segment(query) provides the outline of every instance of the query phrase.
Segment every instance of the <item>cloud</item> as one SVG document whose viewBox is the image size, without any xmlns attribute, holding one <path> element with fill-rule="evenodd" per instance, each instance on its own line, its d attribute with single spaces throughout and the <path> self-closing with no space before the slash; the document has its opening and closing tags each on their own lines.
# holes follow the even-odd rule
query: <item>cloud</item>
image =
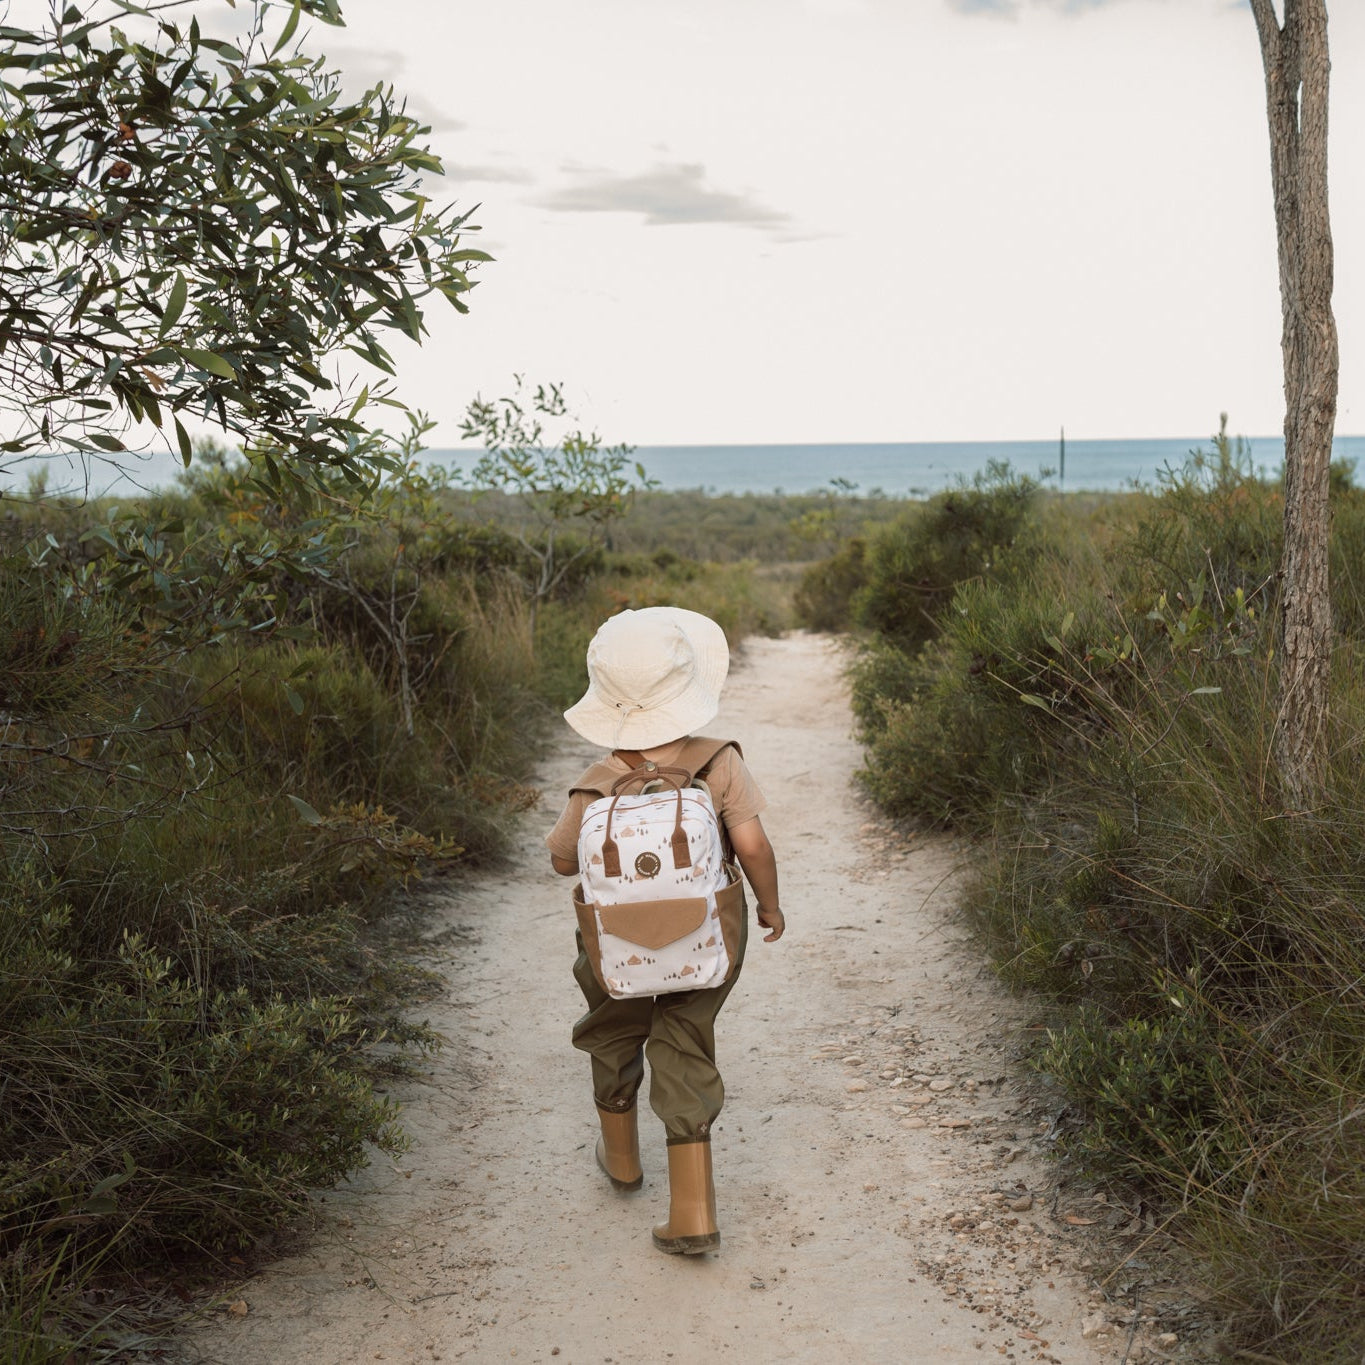
<svg viewBox="0 0 1365 1365">
<path fill-rule="evenodd" d="M 575 182 L 537 199 L 539 206 L 562 212 L 626 212 L 643 214 L 646 226 L 723 223 L 777 232 L 792 222 L 791 214 L 771 208 L 752 196 L 715 189 L 707 183 L 705 169 L 700 163 L 659 163 L 649 170 L 635 175 L 622 175 L 591 168 L 573 167 L 564 168 Z"/>
<path fill-rule="evenodd" d="M 445 177 L 452 181 L 491 183 L 528 184 L 532 182 L 533 178 L 528 171 L 512 166 L 495 166 L 483 164 L 470 164 L 446 162 L 444 166 Z"/>
</svg>

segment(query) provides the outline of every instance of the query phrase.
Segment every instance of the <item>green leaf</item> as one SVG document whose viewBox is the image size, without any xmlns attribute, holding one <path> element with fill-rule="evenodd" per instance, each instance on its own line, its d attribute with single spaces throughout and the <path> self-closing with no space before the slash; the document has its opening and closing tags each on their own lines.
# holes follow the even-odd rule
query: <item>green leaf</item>
<svg viewBox="0 0 1365 1365">
<path fill-rule="evenodd" d="M 284 688 L 286 697 L 292 709 L 296 715 L 302 715 L 305 709 L 305 702 L 303 697 L 292 687 L 286 684 Z"/>
<path fill-rule="evenodd" d="M 1051 714 L 1053 709 L 1047 700 L 1039 696 L 1032 694 L 1026 694 L 1020 693 L 1020 700 L 1024 703 L 1035 707 Z"/>
<path fill-rule="evenodd" d="M 188 287 L 182 273 L 177 271 L 167 304 L 162 316 L 157 336 L 162 339 L 179 319 L 183 312 L 188 298 Z"/>
<path fill-rule="evenodd" d="M 302 8 L 301 0 L 295 0 L 292 12 L 278 40 L 272 49 L 270 55 L 275 56 L 289 41 L 293 37 L 299 22 Z"/>
<path fill-rule="evenodd" d="M 1205 686 L 1194 689 L 1189 695 L 1193 696 L 1222 694 L 1222 686 Z"/>
<path fill-rule="evenodd" d="M 231 380 L 236 379 L 236 371 L 230 363 L 220 356 L 210 351 L 194 348 L 182 347 L 176 348 L 178 354 L 185 362 L 209 373 Z"/>
<path fill-rule="evenodd" d="M 187 432 L 177 416 L 173 419 L 182 462 L 186 468 L 190 465 L 192 457 L 192 445 Z"/>
<path fill-rule="evenodd" d="M 322 823 L 322 817 L 309 803 L 294 795 L 288 793 L 288 798 L 306 824 L 313 825 L 318 825 Z"/>
</svg>

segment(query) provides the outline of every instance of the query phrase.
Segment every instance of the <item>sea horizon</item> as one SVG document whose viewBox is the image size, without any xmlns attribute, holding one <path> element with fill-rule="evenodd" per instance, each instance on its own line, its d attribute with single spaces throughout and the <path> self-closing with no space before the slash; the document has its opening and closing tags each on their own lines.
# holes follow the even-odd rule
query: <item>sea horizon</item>
<svg viewBox="0 0 1365 1365">
<path fill-rule="evenodd" d="M 1165 471 L 1183 469 L 1197 451 L 1211 457 L 1214 441 L 1207 437 L 1066 439 L 1064 456 L 1059 440 L 908 442 L 847 442 L 660 444 L 634 446 L 630 457 L 662 491 L 700 490 L 716 494 L 796 494 L 844 491 L 863 496 L 926 497 L 979 475 L 996 462 L 1062 491 L 1110 492 L 1157 485 Z M 0 488 L 23 489 L 31 472 L 47 466 L 49 495 L 129 497 L 173 485 L 183 467 L 177 455 L 161 452 L 140 458 L 135 467 L 103 455 L 92 460 L 88 478 L 76 458 L 65 455 L 30 456 L 0 472 Z M 1261 477 L 1277 477 L 1282 467 L 1284 446 L 1281 436 L 1243 437 L 1247 465 Z M 426 465 L 469 470 L 481 455 L 477 448 L 430 448 L 419 457 Z M 1365 436 L 1336 436 L 1332 458 L 1365 463 Z"/>
</svg>

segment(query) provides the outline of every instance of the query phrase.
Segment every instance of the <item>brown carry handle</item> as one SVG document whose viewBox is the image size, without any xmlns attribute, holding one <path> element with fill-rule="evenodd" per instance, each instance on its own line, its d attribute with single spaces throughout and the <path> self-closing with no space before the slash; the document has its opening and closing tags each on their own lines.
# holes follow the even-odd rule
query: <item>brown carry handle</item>
<svg viewBox="0 0 1365 1365">
<path fill-rule="evenodd" d="M 612 786 L 613 800 L 607 816 L 602 849 L 604 874 L 609 877 L 622 876 L 618 846 L 611 833 L 612 823 L 618 801 L 625 791 L 619 790 L 638 781 L 644 784 L 657 780 L 663 780 L 673 787 L 676 795 L 676 809 L 674 829 L 671 839 L 671 847 L 675 870 L 690 867 L 691 859 L 687 836 L 682 824 L 683 790 L 692 777 L 686 769 L 669 767 L 638 768 L 620 778 Z"/>
<path fill-rule="evenodd" d="M 611 794 L 616 795 L 627 787 L 636 783 L 646 785 L 658 779 L 679 790 L 688 785 L 691 780 L 691 775 L 686 768 L 670 766 L 660 767 L 649 763 L 636 768 L 615 780 L 611 787 Z"/>
</svg>

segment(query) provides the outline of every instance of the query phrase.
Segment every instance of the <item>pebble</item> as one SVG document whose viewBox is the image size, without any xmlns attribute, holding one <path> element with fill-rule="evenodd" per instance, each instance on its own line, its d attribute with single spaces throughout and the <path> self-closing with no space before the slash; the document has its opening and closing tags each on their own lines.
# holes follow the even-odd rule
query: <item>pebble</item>
<svg viewBox="0 0 1365 1365">
<path fill-rule="evenodd" d="M 902 1116 L 910 1114 L 912 1111 L 908 1106 L 897 1104 L 891 1106 L 892 1113 Z"/>
<path fill-rule="evenodd" d="M 964 1129 L 971 1127 L 971 1120 L 966 1118 L 954 1118 L 944 1117 L 939 1120 L 939 1126 L 944 1128 L 953 1129 Z"/>
<path fill-rule="evenodd" d="M 1108 1324 L 1103 1314 L 1097 1313 L 1082 1320 L 1082 1338 L 1087 1339 L 1093 1339 L 1107 1330 Z"/>
<path fill-rule="evenodd" d="M 927 1121 L 921 1117 L 916 1116 L 902 1119 L 901 1126 L 907 1129 L 922 1129 L 927 1127 Z"/>
<path fill-rule="evenodd" d="M 1156 1345 L 1163 1349 L 1170 1349 L 1179 1344 L 1179 1338 L 1177 1334 L 1168 1332 L 1161 1334 L 1156 1337 Z"/>
<path fill-rule="evenodd" d="M 846 1083 L 846 1091 L 849 1093 L 858 1093 L 867 1091 L 868 1087 L 868 1082 L 861 1080 L 856 1080 Z"/>
<path fill-rule="evenodd" d="M 1015 1212 L 1026 1212 L 1032 1208 L 1034 1200 L 1031 1193 L 1026 1192 L 1008 1200 L 1008 1207 Z"/>
<path fill-rule="evenodd" d="M 931 1091 L 938 1092 L 946 1091 L 952 1088 L 954 1083 L 951 1078 L 945 1077 L 938 1077 L 929 1081 L 928 1087 Z"/>
<path fill-rule="evenodd" d="M 923 1093 L 919 1094 L 913 1094 L 906 1097 L 907 1101 L 911 1104 L 918 1105 L 924 1105 L 933 1103 L 936 1097 L 932 1094 Z"/>
<path fill-rule="evenodd" d="M 858 1066 L 863 1065 L 864 1059 L 861 1055 L 855 1054 L 844 1056 L 842 1060 L 845 1065 Z"/>
</svg>

